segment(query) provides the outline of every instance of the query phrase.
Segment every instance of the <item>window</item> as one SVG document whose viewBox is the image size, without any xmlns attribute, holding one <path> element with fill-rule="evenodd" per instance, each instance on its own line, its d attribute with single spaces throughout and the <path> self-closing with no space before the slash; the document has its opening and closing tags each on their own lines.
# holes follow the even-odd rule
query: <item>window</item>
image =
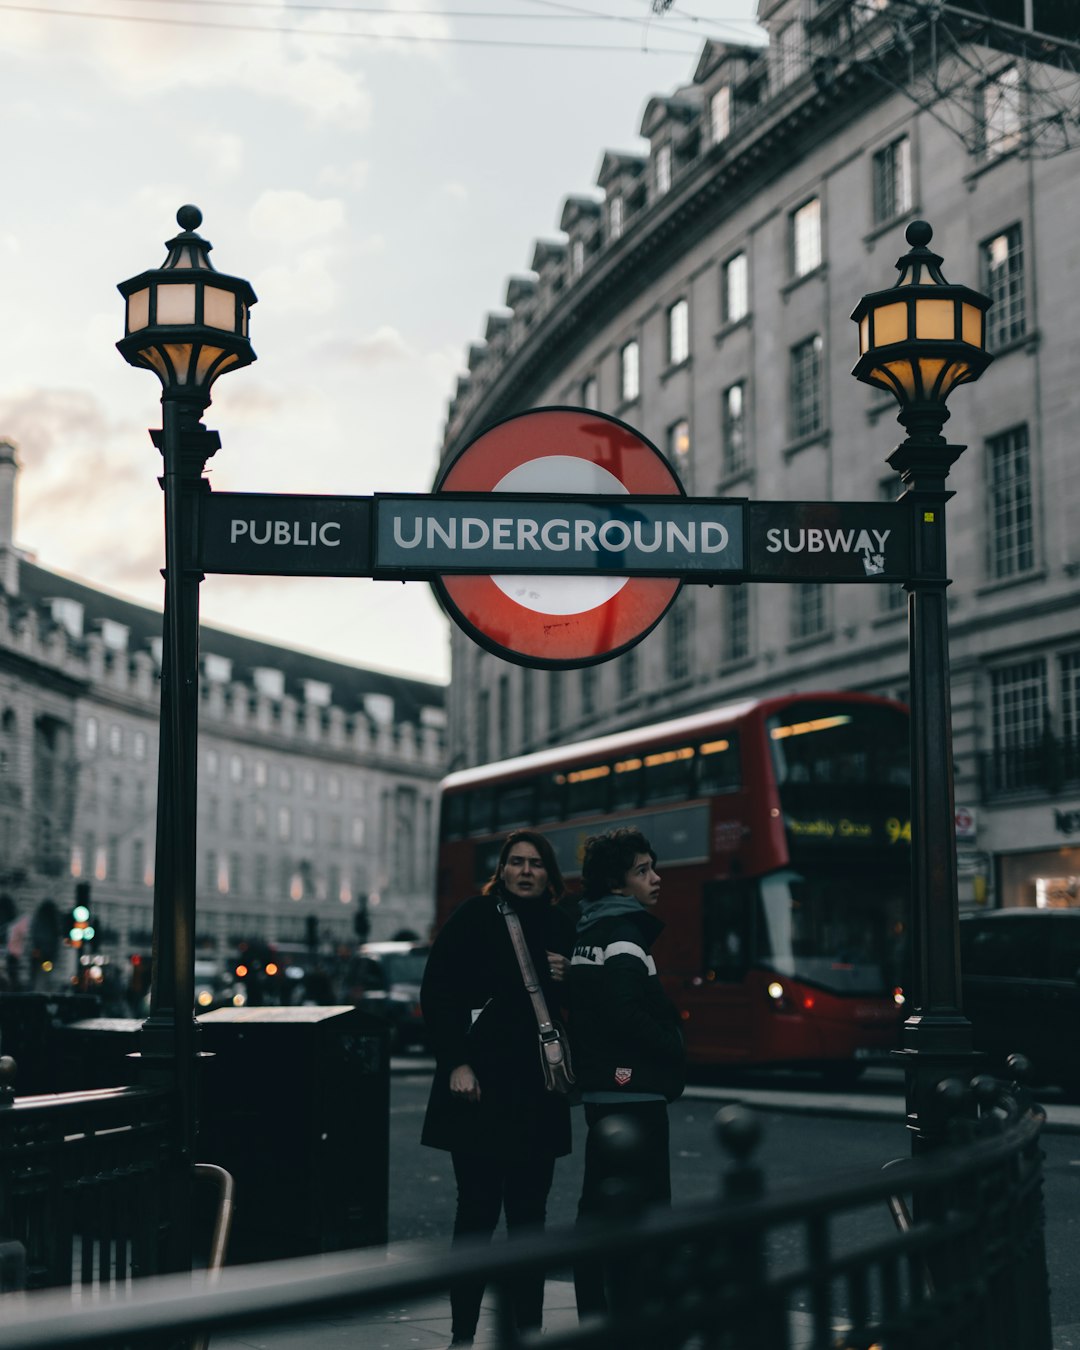
<svg viewBox="0 0 1080 1350">
<path fill-rule="evenodd" d="M 1027 427 L 1023 425 L 987 440 L 986 463 L 988 502 L 988 572 L 992 578 L 1003 579 L 1023 574 L 1034 567 L 1034 544 L 1031 471 Z"/>
<path fill-rule="evenodd" d="M 712 140 L 715 145 L 728 137 L 731 129 L 731 110 L 730 87 L 724 84 L 712 96 L 710 102 L 710 120 Z"/>
<path fill-rule="evenodd" d="M 581 396 L 582 406 L 591 409 L 597 409 L 599 405 L 598 382 L 595 376 L 590 376 L 582 383 Z"/>
<path fill-rule="evenodd" d="M 1059 661 L 1061 692 L 1061 737 L 1072 746 L 1071 757 L 1074 764 L 1076 759 L 1076 747 L 1080 740 L 1080 652 L 1070 652 L 1060 656 Z"/>
<path fill-rule="evenodd" d="M 147 736 L 145 732 L 139 731 L 135 731 L 133 739 L 133 750 L 134 758 L 138 761 L 145 761 L 147 754 Z"/>
<path fill-rule="evenodd" d="M 206 773 L 207 777 L 216 777 L 219 771 L 220 759 L 217 750 L 207 750 L 205 759 Z"/>
<path fill-rule="evenodd" d="M 260 759 L 255 761 L 254 770 L 254 779 L 256 786 L 262 788 L 267 786 L 269 779 L 269 772 L 267 762 Z"/>
<path fill-rule="evenodd" d="M 255 855 L 254 864 L 255 869 L 254 876 L 254 891 L 257 898 L 261 899 L 266 898 L 268 878 L 268 861 L 265 854 L 260 853 Z"/>
<path fill-rule="evenodd" d="M 497 705 L 496 709 L 497 723 L 497 753 L 502 758 L 508 757 L 510 750 L 510 700 L 509 677 L 505 675 L 500 675 L 497 687 Z"/>
<path fill-rule="evenodd" d="M 268 826 L 268 813 L 265 805 L 261 803 L 255 803 L 253 810 L 253 821 L 254 837 L 260 840 L 266 838 Z"/>
<path fill-rule="evenodd" d="M 608 208 L 608 223 L 609 238 L 612 243 L 620 238 L 624 228 L 624 201 L 622 195 L 616 195 L 611 198 Z"/>
<path fill-rule="evenodd" d="M 774 68 L 776 89 L 783 88 L 797 78 L 802 69 L 801 48 L 802 36 L 801 27 L 798 22 L 790 22 L 782 28 L 777 37 Z"/>
<path fill-rule="evenodd" d="M 229 774 L 230 780 L 234 783 L 242 783 L 244 775 L 244 763 L 241 756 L 234 754 L 229 757 Z"/>
<path fill-rule="evenodd" d="M 137 885 L 142 885 L 144 881 L 145 867 L 145 841 L 138 837 L 132 840 L 132 882 Z"/>
<path fill-rule="evenodd" d="M 301 776 L 301 785 L 303 793 L 308 796 L 315 796 L 317 782 L 315 773 L 311 770 L 304 770 Z"/>
<path fill-rule="evenodd" d="M 667 675 L 670 680 L 677 681 L 687 679 L 691 673 L 691 651 L 690 642 L 692 622 L 692 603 L 688 594 L 683 594 L 669 612 L 665 627 L 666 633 L 666 659 Z"/>
<path fill-rule="evenodd" d="M 748 269 L 747 256 L 743 251 L 728 260 L 723 269 L 723 319 L 729 323 L 736 323 L 748 314 Z"/>
<path fill-rule="evenodd" d="M 631 402 L 639 398 L 640 388 L 639 347 L 637 340 L 632 340 L 623 346 L 620 356 L 621 364 L 621 374 L 620 389 L 622 402 Z"/>
<path fill-rule="evenodd" d="M 557 734 L 562 724 L 562 699 L 563 685 L 561 676 L 555 672 L 549 672 L 547 690 L 548 698 L 548 724 L 549 738 Z"/>
<path fill-rule="evenodd" d="M 822 583 L 799 583 L 792 588 L 791 599 L 791 639 L 796 642 L 814 637 L 824 633 L 826 628 L 825 613 L 825 592 Z"/>
<path fill-rule="evenodd" d="M 87 749 L 92 750 L 96 749 L 98 744 L 99 730 L 99 725 L 97 719 L 91 716 L 87 718 L 85 726 L 85 742 Z"/>
<path fill-rule="evenodd" d="M 477 695 L 476 714 L 476 754 L 478 763 L 486 763 L 491 759 L 490 746 L 490 695 L 488 690 L 480 690 Z"/>
<path fill-rule="evenodd" d="M 668 311 L 667 319 L 668 349 L 668 360 L 670 365 L 680 365 L 689 358 L 689 318 L 688 303 L 684 298 L 674 303 Z"/>
<path fill-rule="evenodd" d="M 806 276 L 821 264 L 821 239 L 820 200 L 814 197 L 794 212 L 791 218 L 791 248 L 792 270 L 795 277 Z"/>
<path fill-rule="evenodd" d="M 618 663 L 618 676 L 619 696 L 621 700 L 632 698 L 637 692 L 638 678 L 638 654 L 636 650 L 630 650 L 623 654 Z"/>
<path fill-rule="evenodd" d="M 576 278 L 580 276 L 584 270 L 585 254 L 584 242 L 579 238 L 574 238 L 571 243 L 570 253 L 571 269 L 571 275 Z"/>
<path fill-rule="evenodd" d="M 746 586 L 731 586 L 725 588 L 723 614 L 725 649 L 724 659 L 731 662 L 747 659 L 750 654 L 749 591 Z"/>
<path fill-rule="evenodd" d="M 595 667 L 583 667 L 580 672 L 581 696 L 581 711 L 583 717 L 591 717 L 595 714 L 596 702 L 596 677 L 597 673 Z"/>
<path fill-rule="evenodd" d="M 278 837 L 280 841 L 287 842 L 291 839 L 292 827 L 291 811 L 289 807 L 280 807 L 278 811 Z"/>
<path fill-rule="evenodd" d="M 912 206 L 910 140 L 905 134 L 874 154 L 872 163 L 873 171 L 873 207 L 875 223 L 883 223 L 908 212 Z"/>
<path fill-rule="evenodd" d="M 205 852 L 204 867 L 204 886 L 206 890 L 211 891 L 215 889 L 217 884 L 218 868 L 217 854 L 213 849 Z"/>
<path fill-rule="evenodd" d="M 521 674 L 521 713 L 522 743 L 526 748 L 532 744 L 534 732 L 534 674 L 531 668 L 523 668 Z"/>
<path fill-rule="evenodd" d="M 692 488 L 691 477 L 690 448 L 691 450 L 689 422 L 685 419 L 681 419 L 667 429 L 667 457 L 687 488 Z"/>
<path fill-rule="evenodd" d="M 1007 153 L 1019 144 L 1021 137 L 1021 94 L 1018 69 L 1011 65 L 981 87 L 978 108 L 981 119 L 980 136 L 984 153 L 987 158 Z"/>
<path fill-rule="evenodd" d="M 984 242 L 981 247 L 983 289 L 993 302 L 986 315 L 987 349 L 995 350 L 1022 336 L 1026 331 L 1024 266 L 1021 227 L 1017 224 Z"/>
<path fill-rule="evenodd" d="M 123 734 L 121 726 L 117 724 L 113 724 L 109 726 L 108 739 L 108 747 L 110 755 L 114 757 L 121 757 L 123 749 Z"/>
<path fill-rule="evenodd" d="M 1031 776 L 1030 757 L 1022 752 L 1038 745 L 1042 739 L 1046 722 L 1047 696 L 1047 673 L 1045 659 L 1039 658 L 991 671 L 992 733 L 994 756 L 994 787 L 1003 790 L 1027 786 Z"/>
<path fill-rule="evenodd" d="M 791 435 L 795 441 L 816 434 L 823 427 L 822 377 L 821 372 L 823 343 L 819 334 L 791 348 L 791 386 L 790 391 Z"/>
<path fill-rule="evenodd" d="M 672 151 L 670 143 L 666 143 L 657 148 L 655 160 L 655 183 L 657 196 L 661 196 L 668 192 L 671 186 L 672 178 Z"/>
<path fill-rule="evenodd" d="M 723 467 L 727 473 L 739 473 L 748 467 L 746 420 L 745 382 L 741 381 L 725 389 L 722 396 Z"/>
</svg>

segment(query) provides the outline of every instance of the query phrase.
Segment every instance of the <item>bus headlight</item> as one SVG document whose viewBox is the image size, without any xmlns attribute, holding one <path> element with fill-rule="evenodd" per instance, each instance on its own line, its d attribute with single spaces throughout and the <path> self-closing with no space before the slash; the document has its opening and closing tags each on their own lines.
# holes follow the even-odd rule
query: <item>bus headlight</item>
<svg viewBox="0 0 1080 1350">
<path fill-rule="evenodd" d="M 900 986 L 893 989 L 893 1001 L 898 1006 L 903 1006 L 906 1002 L 906 998 L 903 990 Z"/>
<path fill-rule="evenodd" d="M 785 991 L 783 985 L 777 981 L 771 981 L 767 987 L 767 993 L 769 997 L 775 1001 L 779 1002 L 783 1000 Z"/>
</svg>

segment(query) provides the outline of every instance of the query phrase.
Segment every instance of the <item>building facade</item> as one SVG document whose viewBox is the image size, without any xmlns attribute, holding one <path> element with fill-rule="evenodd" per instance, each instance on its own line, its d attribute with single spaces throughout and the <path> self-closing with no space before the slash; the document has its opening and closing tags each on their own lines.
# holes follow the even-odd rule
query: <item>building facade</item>
<svg viewBox="0 0 1080 1350">
<path fill-rule="evenodd" d="M 205 626 L 201 629 L 197 847 L 197 940 L 201 951 L 226 956 L 244 939 L 306 943 L 314 930 L 321 946 L 355 943 L 358 915 L 366 914 L 371 938 L 387 938 L 405 928 L 426 936 L 432 922 L 438 784 L 445 765 L 444 688 L 436 684 L 353 667 Z M 0 884 L 23 913 L 48 896 L 68 911 L 77 881 L 89 882 L 99 948 L 122 956 L 151 950 L 162 614 L 39 567 L 13 548 L 16 451 L 4 442 L 0 453 Z"/>
<path fill-rule="evenodd" d="M 895 402 L 852 379 L 858 336 L 848 316 L 863 293 L 891 286 L 910 220 L 930 219 L 946 276 L 990 294 L 989 343 L 996 360 L 978 385 L 954 395 L 949 433 L 968 447 L 949 478 L 950 617 L 961 900 L 964 905 L 1080 903 L 1080 475 L 1077 459 L 1080 257 L 1072 224 L 1080 210 L 1080 151 L 1034 143 L 1054 120 L 1038 102 L 1062 71 L 1036 65 L 1023 34 L 955 20 L 947 35 L 904 3 L 780 0 L 760 5 L 771 44 L 761 51 L 708 42 L 687 87 L 649 100 L 640 128 L 648 154 L 603 153 L 594 193 L 567 197 L 559 219 L 564 237 L 536 244 L 530 273 L 510 279 L 504 312 L 489 318 L 448 410 L 444 463 L 493 420 L 530 407 L 591 406 L 625 419 L 667 454 L 690 493 L 769 500 L 895 500 L 902 486 L 885 461 L 898 439 Z M 460 767 L 757 695 L 839 688 L 906 697 L 908 650 L 903 589 L 806 584 L 684 588 L 662 623 L 639 647 L 603 666 L 565 674 L 517 669 L 454 635 L 449 713 L 451 764 Z"/>
</svg>

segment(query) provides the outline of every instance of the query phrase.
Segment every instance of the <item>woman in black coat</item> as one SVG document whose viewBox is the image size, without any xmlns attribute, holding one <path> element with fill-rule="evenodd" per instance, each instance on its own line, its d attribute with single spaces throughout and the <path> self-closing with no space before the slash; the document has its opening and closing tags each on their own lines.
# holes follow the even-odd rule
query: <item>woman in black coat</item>
<svg viewBox="0 0 1080 1350">
<path fill-rule="evenodd" d="M 481 893 L 458 906 L 435 940 L 420 992 L 424 1018 L 437 1059 L 421 1143 L 451 1152 L 457 1188 L 454 1241 L 493 1234 L 503 1211 L 509 1233 L 543 1226 L 556 1158 L 571 1152 L 571 1130 L 567 1099 L 545 1089 L 540 1060 L 537 1022 L 498 900 L 507 899 L 518 916 L 549 1010 L 556 1013 L 573 941 L 573 922 L 556 905 L 564 886 L 551 844 L 537 832 L 517 829 L 505 839 L 496 871 Z M 484 1289 L 482 1279 L 456 1281 L 451 1291 L 453 1346 L 472 1346 Z M 543 1317 L 543 1276 L 521 1279 L 513 1300 L 519 1330 L 539 1328 Z"/>
</svg>

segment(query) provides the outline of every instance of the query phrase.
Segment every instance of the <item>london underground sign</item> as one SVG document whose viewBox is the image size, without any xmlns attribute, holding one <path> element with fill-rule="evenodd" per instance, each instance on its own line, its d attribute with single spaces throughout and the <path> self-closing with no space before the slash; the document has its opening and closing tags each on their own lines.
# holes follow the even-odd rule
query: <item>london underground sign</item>
<svg viewBox="0 0 1080 1350">
<path fill-rule="evenodd" d="M 551 667 L 589 664 L 618 654 L 644 637 L 661 619 L 681 588 L 678 576 L 553 575 L 539 569 L 531 575 L 498 571 L 468 576 L 443 575 L 435 583 L 435 591 L 451 617 L 475 640 L 496 654 Z M 575 494 L 626 497 L 639 495 L 681 497 L 684 489 L 668 462 L 652 444 L 619 420 L 586 409 L 550 408 L 509 418 L 487 429 L 444 468 L 435 485 L 435 492 Z"/>
<path fill-rule="evenodd" d="M 684 583 L 725 584 L 759 581 L 903 582 L 913 575 L 916 536 L 921 518 L 913 503 L 764 502 L 687 496 L 660 451 L 622 422 L 589 410 L 559 408 L 526 413 L 493 426 L 463 450 L 442 474 L 434 494 L 380 494 L 368 497 L 203 492 L 188 567 L 206 572 L 262 575 L 349 576 L 431 581 L 448 613 L 474 640 L 507 659 L 548 669 L 587 665 L 625 651 L 656 625 Z"/>
</svg>

